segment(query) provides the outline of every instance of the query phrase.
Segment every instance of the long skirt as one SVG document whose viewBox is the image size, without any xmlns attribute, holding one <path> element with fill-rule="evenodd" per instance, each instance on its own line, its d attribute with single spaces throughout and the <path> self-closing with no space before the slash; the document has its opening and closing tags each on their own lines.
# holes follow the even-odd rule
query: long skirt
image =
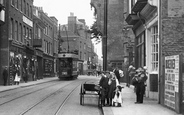
<svg viewBox="0 0 184 115">
<path fill-rule="evenodd" d="M 20 78 L 22 78 L 16 74 L 15 77 L 14 81 L 16 82 L 20 82 Z"/>
</svg>

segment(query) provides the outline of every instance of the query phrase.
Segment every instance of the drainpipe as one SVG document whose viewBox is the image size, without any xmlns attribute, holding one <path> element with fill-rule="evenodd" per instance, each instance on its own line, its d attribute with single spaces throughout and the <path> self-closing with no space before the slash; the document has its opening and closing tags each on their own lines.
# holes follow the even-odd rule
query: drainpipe
<svg viewBox="0 0 184 115">
<path fill-rule="evenodd" d="M 158 103 L 161 104 L 162 103 L 160 98 L 162 97 L 161 90 L 162 92 L 161 87 L 162 89 L 161 83 L 162 85 L 162 79 L 161 81 L 162 77 L 161 79 L 162 73 L 162 62 L 161 64 L 162 58 L 162 49 L 161 51 L 162 46 L 161 43 L 162 45 L 161 36 L 161 32 L 162 34 L 161 30 L 162 32 L 161 25 L 161 0 L 158 0 L 158 48 L 159 46 L 158 51 L 158 56 L 159 54 L 158 63 L 158 81 L 159 79 L 158 83 L 159 87 L 158 85 Z"/>
</svg>

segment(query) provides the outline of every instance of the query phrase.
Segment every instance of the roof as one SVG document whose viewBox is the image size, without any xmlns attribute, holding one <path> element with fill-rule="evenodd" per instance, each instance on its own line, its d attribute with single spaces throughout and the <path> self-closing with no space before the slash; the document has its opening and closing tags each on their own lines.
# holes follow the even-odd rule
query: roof
<svg viewBox="0 0 184 115">
<path fill-rule="evenodd" d="M 62 38 L 63 37 L 68 37 L 66 36 L 71 37 L 80 37 L 80 36 L 70 31 L 62 31 L 60 33 Z"/>
</svg>

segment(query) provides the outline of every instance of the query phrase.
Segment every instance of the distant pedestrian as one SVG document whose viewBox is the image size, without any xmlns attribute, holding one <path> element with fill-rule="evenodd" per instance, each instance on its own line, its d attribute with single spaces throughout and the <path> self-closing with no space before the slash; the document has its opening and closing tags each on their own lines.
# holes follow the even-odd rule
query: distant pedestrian
<svg viewBox="0 0 184 115">
<path fill-rule="evenodd" d="M 21 77 L 20 72 L 20 66 L 16 66 L 16 72 L 14 82 L 15 85 L 19 85 Z"/>
<path fill-rule="evenodd" d="M 6 86 L 8 77 L 8 69 L 6 65 L 3 70 L 3 76 L 4 86 Z"/>
<path fill-rule="evenodd" d="M 130 87 L 130 82 L 132 81 L 130 81 L 134 76 L 136 72 L 135 71 L 135 67 L 131 65 L 130 65 L 128 69 L 127 82 L 126 86 L 129 87 Z"/>
<path fill-rule="evenodd" d="M 119 83 L 120 83 L 120 77 L 119 68 L 117 67 L 112 71 L 115 73 L 116 77 L 117 78 Z"/>
</svg>

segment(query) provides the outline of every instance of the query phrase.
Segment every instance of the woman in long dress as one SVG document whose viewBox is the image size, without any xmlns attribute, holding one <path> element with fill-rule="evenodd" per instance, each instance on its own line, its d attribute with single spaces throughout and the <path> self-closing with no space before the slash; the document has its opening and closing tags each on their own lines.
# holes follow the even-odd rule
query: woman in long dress
<svg viewBox="0 0 184 115">
<path fill-rule="evenodd" d="M 114 73 L 113 72 L 110 74 L 109 83 L 108 81 L 109 87 L 108 97 L 110 104 L 109 102 L 109 106 L 112 106 L 112 100 L 114 97 L 115 93 L 114 92 L 116 88 L 117 84 L 117 80 L 118 81 Z"/>
<path fill-rule="evenodd" d="M 14 82 L 15 85 L 19 85 L 21 77 L 20 74 L 20 67 L 17 66 L 16 68 L 16 72 Z"/>
</svg>

